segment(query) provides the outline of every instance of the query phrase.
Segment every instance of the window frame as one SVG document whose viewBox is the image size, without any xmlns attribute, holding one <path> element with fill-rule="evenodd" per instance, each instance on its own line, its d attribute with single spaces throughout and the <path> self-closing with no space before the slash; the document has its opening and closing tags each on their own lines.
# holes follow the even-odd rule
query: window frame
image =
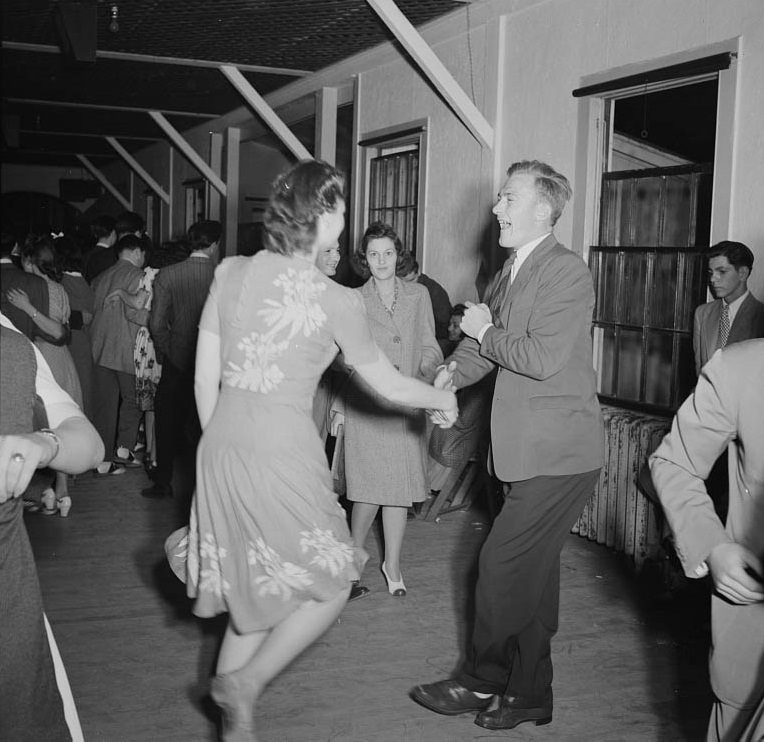
<svg viewBox="0 0 764 742">
<path fill-rule="evenodd" d="M 382 150 L 413 144 L 418 146 L 418 173 L 415 240 L 413 245 L 407 245 L 421 265 L 424 265 L 425 238 L 426 230 L 425 218 L 426 210 L 428 144 L 429 118 L 424 118 L 382 129 L 367 132 L 358 137 L 357 152 L 358 152 L 355 183 L 355 203 L 359 205 L 354 214 L 353 233 L 359 241 L 369 222 L 371 187 L 371 161 L 382 154 Z"/>
<path fill-rule="evenodd" d="M 599 244 L 603 175 L 609 171 L 610 144 L 613 134 L 612 106 L 614 101 L 640 90 L 655 91 L 715 78 L 717 82 L 717 109 L 709 245 L 728 238 L 732 205 L 732 172 L 734 148 L 734 122 L 737 81 L 737 65 L 738 39 L 733 39 L 685 52 L 581 78 L 581 88 L 599 84 L 636 74 L 649 72 L 724 52 L 732 54 L 732 61 L 727 69 L 630 88 L 614 89 L 578 98 L 576 174 L 574 193 L 580 194 L 574 201 L 573 226 L 573 242 L 582 245 L 583 260 L 590 263 L 590 248 Z M 673 414 L 642 401 L 634 402 L 599 394 L 602 402 L 626 408 L 639 409 L 655 414 Z M 604 371 L 597 366 L 596 348 L 593 360 L 598 375 Z M 688 252 L 687 248 L 677 248 L 676 252 Z M 678 373 L 676 367 L 671 375 L 675 379 Z"/>
</svg>

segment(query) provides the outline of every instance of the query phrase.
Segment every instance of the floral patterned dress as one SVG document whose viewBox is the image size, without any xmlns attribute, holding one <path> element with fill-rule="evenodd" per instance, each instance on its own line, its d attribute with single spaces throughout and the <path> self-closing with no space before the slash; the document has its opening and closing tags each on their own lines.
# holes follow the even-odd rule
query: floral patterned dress
<svg viewBox="0 0 764 742">
<path fill-rule="evenodd" d="M 312 401 L 319 378 L 336 353 L 336 342 L 350 365 L 374 361 L 379 353 L 367 326 L 361 297 L 322 275 L 308 259 L 262 251 L 251 258 L 237 257 L 225 260 L 218 266 L 199 328 L 221 335 L 221 392 L 212 418 L 204 431 L 197 455 L 197 483 L 188 534 L 168 555 L 176 572 L 185 572 L 188 594 L 196 599 L 194 613 L 205 618 L 228 610 L 235 629 L 243 633 L 273 627 L 307 600 L 328 601 L 359 576 L 367 555 L 352 544 L 344 512 L 337 502 L 319 434 L 312 419 Z"/>
<path fill-rule="evenodd" d="M 154 409 L 154 400 L 158 384 L 161 377 L 161 365 L 157 359 L 154 344 L 148 327 L 142 326 L 138 331 L 134 347 L 134 356 L 136 387 L 136 403 L 141 411 L 150 411 Z M 149 298 L 144 308 L 150 310 L 153 297 L 153 283 L 159 269 L 147 267 L 144 271 L 144 277 L 139 281 L 138 291 L 143 290 L 149 292 Z"/>
</svg>

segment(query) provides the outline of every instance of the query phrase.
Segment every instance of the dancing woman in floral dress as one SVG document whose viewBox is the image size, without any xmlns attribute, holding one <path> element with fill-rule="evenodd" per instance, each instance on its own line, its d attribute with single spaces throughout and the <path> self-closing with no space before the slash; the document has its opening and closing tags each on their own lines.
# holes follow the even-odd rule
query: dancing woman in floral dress
<svg viewBox="0 0 764 742">
<path fill-rule="evenodd" d="M 188 536 L 175 547 L 168 546 L 171 562 L 183 561 L 188 594 L 196 599 L 194 612 L 204 618 L 228 611 L 229 620 L 212 685 L 212 697 L 224 708 L 224 740 L 254 740 L 253 706 L 267 684 L 333 624 L 347 600 L 351 581 L 358 579 L 367 555 L 352 544 L 343 511 L 336 500 L 322 444 L 311 414 L 313 397 L 319 378 L 340 346 L 346 360 L 378 393 L 401 404 L 444 411 L 443 425 L 451 424 L 456 416 L 455 395 L 400 375 L 374 344 L 360 297 L 323 275 L 314 265 L 317 252 L 336 243 L 344 225 L 343 176 L 325 162 L 302 161 L 276 182 L 265 216 L 265 249 L 254 256 L 227 258 L 218 267 L 201 320 L 197 351 L 195 393 L 203 434 L 197 456 L 197 484 Z"/>
</svg>

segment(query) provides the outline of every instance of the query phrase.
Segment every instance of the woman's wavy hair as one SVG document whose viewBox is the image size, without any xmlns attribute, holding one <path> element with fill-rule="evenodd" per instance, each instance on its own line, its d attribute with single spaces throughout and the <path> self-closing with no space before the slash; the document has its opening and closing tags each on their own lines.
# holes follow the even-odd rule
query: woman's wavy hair
<svg viewBox="0 0 764 742">
<path fill-rule="evenodd" d="M 384 238 L 390 238 L 394 244 L 397 255 L 396 268 L 396 276 L 406 275 L 412 271 L 409 266 L 413 264 L 413 256 L 405 249 L 399 236 L 392 226 L 378 220 L 368 226 L 358 246 L 351 257 L 351 264 L 358 275 L 367 280 L 371 273 L 366 256 L 369 242 L 375 239 Z"/>
<path fill-rule="evenodd" d="M 286 255 L 297 253 L 309 253 L 316 238 L 318 218 L 321 214 L 335 210 L 344 197 L 345 179 L 342 173 L 327 163 L 315 160 L 306 160 L 298 163 L 274 182 L 264 217 L 264 247 L 270 251 Z"/>
<path fill-rule="evenodd" d="M 55 239 L 50 235 L 29 234 L 26 238 L 21 250 L 22 265 L 25 260 L 31 262 L 46 276 L 57 283 L 61 282 L 63 274 L 62 262 L 55 248 Z"/>
</svg>

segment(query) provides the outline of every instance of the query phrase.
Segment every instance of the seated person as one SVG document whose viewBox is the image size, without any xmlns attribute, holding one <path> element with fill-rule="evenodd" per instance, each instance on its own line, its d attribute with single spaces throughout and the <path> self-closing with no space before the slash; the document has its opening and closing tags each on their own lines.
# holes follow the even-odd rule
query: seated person
<svg viewBox="0 0 764 742">
<path fill-rule="evenodd" d="M 458 391 L 459 417 L 452 427 L 448 429 L 435 428 L 432 432 L 429 443 L 428 481 L 431 491 L 439 492 L 454 468 L 461 469 L 475 452 L 479 450 L 489 431 L 490 413 L 490 404 L 496 373 L 491 373 L 478 383 Z M 454 305 L 448 326 L 448 341 L 450 345 L 445 352 L 446 356 L 450 355 L 464 335 L 459 327 L 466 308 L 465 304 Z"/>
</svg>

